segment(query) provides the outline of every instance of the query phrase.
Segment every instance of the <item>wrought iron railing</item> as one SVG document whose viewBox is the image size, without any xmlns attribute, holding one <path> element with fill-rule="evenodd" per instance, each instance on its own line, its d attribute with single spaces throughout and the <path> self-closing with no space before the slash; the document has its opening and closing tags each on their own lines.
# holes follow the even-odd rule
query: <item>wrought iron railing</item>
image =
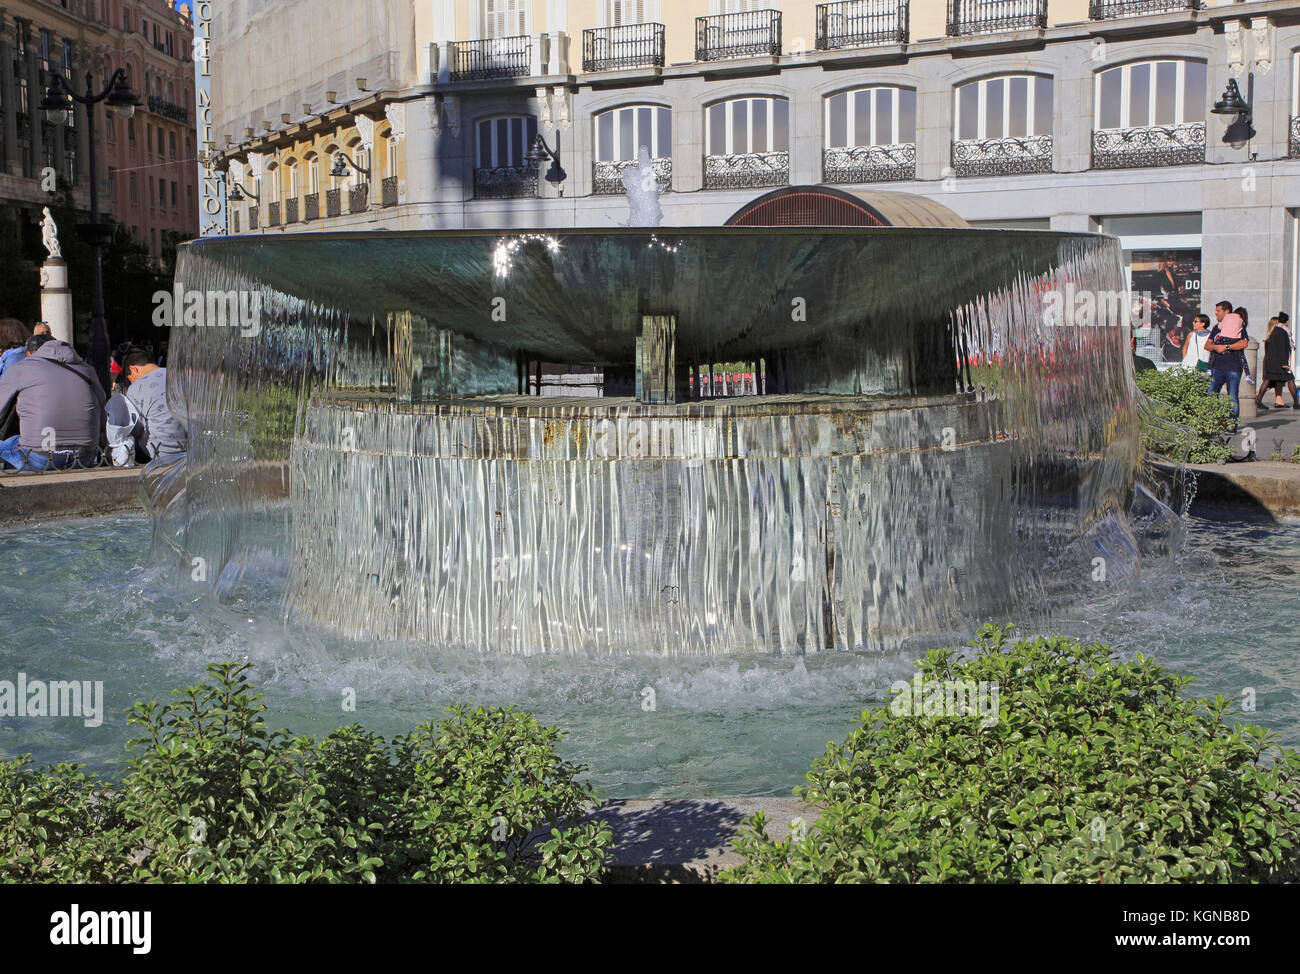
<svg viewBox="0 0 1300 974">
<path fill-rule="evenodd" d="M 474 199 L 495 199 L 536 197 L 538 193 L 538 172 L 537 167 L 526 165 L 475 169 L 473 179 Z"/>
<path fill-rule="evenodd" d="M 823 163 L 823 183 L 866 183 L 915 179 L 916 173 L 916 161 L 917 153 L 915 143 L 825 149 Z"/>
<path fill-rule="evenodd" d="M 1047 27 L 1047 0 L 948 0 L 947 34 L 954 37 L 1029 29 L 1041 29 Z"/>
<path fill-rule="evenodd" d="M 456 42 L 450 81 L 482 80 L 528 76 L 531 72 L 531 51 L 532 43 L 530 35 L 519 35 L 509 37 L 482 39 Z"/>
<path fill-rule="evenodd" d="M 737 154 L 733 155 L 707 155 L 704 160 L 704 189 L 752 188 L 788 185 L 790 170 L 788 151 L 774 152 Z"/>
<path fill-rule="evenodd" d="M 334 188 L 326 191 L 326 213 L 327 217 L 337 217 L 341 215 L 341 199 L 342 193 L 341 189 Z"/>
<path fill-rule="evenodd" d="M 640 163 L 636 161 L 595 161 L 593 165 L 593 180 L 592 193 L 599 195 L 614 195 L 626 193 L 622 175 L 628 169 L 636 170 Z M 671 191 L 672 160 L 668 158 L 656 158 L 651 160 L 654 176 L 660 192 L 667 192 Z"/>
<path fill-rule="evenodd" d="M 656 23 L 641 23 L 593 29 L 584 29 L 583 34 L 583 72 L 590 72 L 656 66 L 661 68 L 664 64 L 664 25 Z"/>
<path fill-rule="evenodd" d="M 368 202 L 369 184 L 364 182 L 351 187 L 349 190 L 349 212 L 354 213 L 365 211 L 368 207 Z"/>
<path fill-rule="evenodd" d="M 1044 173 L 1051 172 L 1053 167 L 1053 141 L 1050 135 L 989 139 L 957 140 L 952 143 L 951 161 L 955 176 L 993 176 Z"/>
<path fill-rule="evenodd" d="M 1289 141 L 1288 156 L 1291 158 L 1300 158 L 1300 116 L 1291 116 L 1289 128 Z"/>
<path fill-rule="evenodd" d="M 1116 169 L 1170 166 L 1203 163 L 1206 157 L 1206 125 L 1203 121 L 1173 125 L 1159 125 L 1120 129 L 1102 129 L 1093 131 L 1092 150 L 1092 169 Z"/>
<path fill-rule="evenodd" d="M 829 50 L 891 44 L 906 44 L 909 39 L 909 0 L 848 0 L 843 2 L 816 5 L 816 46 L 818 50 Z"/>
<path fill-rule="evenodd" d="M 273 227 L 279 226 L 281 221 L 281 204 L 278 202 L 272 202 L 268 204 L 268 226 Z"/>
<path fill-rule="evenodd" d="M 248 226 L 249 230 L 255 230 L 259 228 L 259 208 L 255 205 L 248 208 Z"/>
<path fill-rule="evenodd" d="M 1200 10 L 1203 6 L 1202 0 L 1090 0 L 1089 11 L 1089 19 L 1100 20 L 1172 12 Z"/>
<path fill-rule="evenodd" d="M 285 201 L 285 221 L 286 225 L 298 222 L 299 216 L 299 201 L 296 196 Z"/>
<path fill-rule="evenodd" d="M 309 194 L 304 198 L 304 221 L 309 222 L 320 218 L 319 197 L 319 193 Z"/>
<path fill-rule="evenodd" d="M 696 61 L 710 61 L 731 58 L 768 55 L 775 56 L 781 54 L 781 11 L 766 9 L 748 12 L 696 17 Z"/>
<path fill-rule="evenodd" d="M 398 177 L 393 176 L 383 178 L 381 186 L 381 203 L 383 207 L 389 207 L 397 205 L 399 193 Z"/>
</svg>

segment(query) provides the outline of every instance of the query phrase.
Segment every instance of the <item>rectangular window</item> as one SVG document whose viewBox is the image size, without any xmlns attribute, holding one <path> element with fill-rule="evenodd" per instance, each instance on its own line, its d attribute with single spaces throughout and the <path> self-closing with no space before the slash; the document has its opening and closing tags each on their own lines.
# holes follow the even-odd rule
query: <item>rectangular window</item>
<svg viewBox="0 0 1300 974">
<path fill-rule="evenodd" d="M 959 125 L 958 138 L 964 140 L 971 140 L 979 138 L 979 118 L 978 114 L 980 93 L 980 86 L 976 84 L 969 84 L 959 89 L 958 104 Z"/>
<path fill-rule="evenodd" d="M 842 93 L 832 96 L 828 101 L 828 131 L 827 135 L 829 147 L 844 147 L 849 145 L 847 103 L 850 95 Z"/>
<path fill-rule="evenodd" d="M 1129 126 L 1134 127 L 1150 125 L 1150 101 L 1151 91 L 1150 78 L 1151 70 L 1148 64 L 1133 65 L 1130 74 Z"/>
<path fill-rule="evenodd" d="M 1010 79 L 1010 102 L 1008 135 L 1012 137 L 1026 137 L 1029 133 L 1029 120 L 1028 116 L 1029 100 L 1029 79 L 1024 77 Z"/>
<path fill-rule="evenodd" d="M 893 144 L 895 140 L 894 98 L 897 90 L 881 88 L 876 90 L 874 121 L 873 128 L 871 132 L 872 144 Z"/>
<path fill-rule="evenodd" d="M 1038 77 L 1034 79 L 1034 135 L 1052 135 L 1054 127 L 1054 91 L 1052 78 Z"/>
</svg>

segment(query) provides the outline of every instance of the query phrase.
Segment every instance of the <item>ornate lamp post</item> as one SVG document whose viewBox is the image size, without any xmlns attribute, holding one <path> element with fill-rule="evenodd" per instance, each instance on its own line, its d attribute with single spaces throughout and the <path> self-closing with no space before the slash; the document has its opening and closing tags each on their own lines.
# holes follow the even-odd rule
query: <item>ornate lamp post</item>
<svg viewBox="0 0 1300 974">
<path fill-rule="evenodd" d="M 567 174 L 561 165 L 559 152 L 560 140 L 560 133 L 557 129 L 555 136 L 556 140 L 556 147 L 553 151 L 539 132 L 536 136 L 532 146 L 524 158 L 535 168 L 540 167 L 541 162 L 549 159 L 551 163 L 545 176 L 545 180 L 556 186 L 558 195 L 563 196 L 563 189 L 562 184 L 567 178 Z"/>
<path fill-rule="evenodd" d="M 74 102 L 86 106 L 88 154 L 87 169 L 90 181 L 91 222 L 83 231 L 93 248 L 92 277 L 91 353 L 93 366 L 106 392 L 110 389 L 108 341 L 104 312 L 102 277 L 102 247 L 111 240 L 112 226 L 101 223 L 98 199 L 94 119 L 94 106 L 101 101 L 106 102 L 107 110 L 119 118 L 130 119 L 141 102 L 131 89 L 124 69 L 116 69 L 102 91 L 95 93 L 92 72 L 86 72 L 86 90 L 84 96 L 73 92 L 61 73 L 51 73 L 51 82 L 39 106 L 55 124 L 66 123 L 72 111 Z"/>
</svg>

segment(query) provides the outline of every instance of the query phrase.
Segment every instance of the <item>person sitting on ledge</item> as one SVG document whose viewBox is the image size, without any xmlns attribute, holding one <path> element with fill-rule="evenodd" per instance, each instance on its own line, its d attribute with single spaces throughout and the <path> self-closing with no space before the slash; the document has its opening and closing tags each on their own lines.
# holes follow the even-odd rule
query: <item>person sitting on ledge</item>
<svg viewBox="0 0 1300 974">
<path fill-rule="evenodd" d="M 49 468 L 61 469 L 79 462 L 84 466 L 95 466 L 98 457 L 103 420 L 104 392 L 91 366 L 78 356 L 74 348 L 47 335 L 33 335 L 26 344 L 26 357 L 11 366 L 0 380 L 0 435 L 9 424 L 11 415 L 16 410 L 19 433 L 0 440 L 0 458 L 6 468 L 42 470 Z"/>
<path fill-rule="evenodd" d="M 1155 370 L 1156 366 L 1152 360 L 1143 356 L 1137 355 L 1137 341 L 1136 336 L 1131 336 L 1131 349 L 1135 374 L 1139 374 L 1146 371 Z"/>
<path fill-rule="evenodd" d="M 130 382 L 126 396 L 139 410 L 144 429 L 137 442 L 147 451 L 150 458 L 176 458 L 188 450 L 188 431 L 171 413 L 166 400 L 166 369 L 155 364 L 150 352 L 141 348 L 132 348 L 123 355 L 121 365 Z"/>
</svg>

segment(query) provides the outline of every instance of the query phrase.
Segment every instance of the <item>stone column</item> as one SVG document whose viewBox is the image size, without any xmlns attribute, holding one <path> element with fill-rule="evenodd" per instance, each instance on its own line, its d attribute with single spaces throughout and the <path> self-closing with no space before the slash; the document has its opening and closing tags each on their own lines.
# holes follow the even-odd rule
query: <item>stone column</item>
<svg viewBox="0 0 1300 974">
<path fill-rule="evenodd" d="M 0 137 L 3 141 L 3 156 L 7 173 L 18 176 L 21 172 L 21 160 L 17 134 L 16 87 L 12 66 L 14 53 L 15 25 L 6 16 L 0 24 L 0 99 L 5 107 L 3 126 Z"/>
<path fill-rule="evenodd" d="M 45 163 L 43 128 L 44 114 L 38 107 L 44 96 L 44 91 L 40 83 L 40 67 L 35 37 L 30 37 L 27 44 L 27 59 L 26 70 L 28 81 L 28 101 L 31 135 L 32 157 L 32 175 L 38 178 Z"/>
<path fill-rule="evenodd" d="M 40 276 L 41 286 L 41 308 L 42 320 L 49 324 L 53 338 L 72 345 L 73 341 L 72 297 L 68 284 L 68 271 L 66 261 L 60 257 L 49 257 L 43 264 Z"/>
</svg>

